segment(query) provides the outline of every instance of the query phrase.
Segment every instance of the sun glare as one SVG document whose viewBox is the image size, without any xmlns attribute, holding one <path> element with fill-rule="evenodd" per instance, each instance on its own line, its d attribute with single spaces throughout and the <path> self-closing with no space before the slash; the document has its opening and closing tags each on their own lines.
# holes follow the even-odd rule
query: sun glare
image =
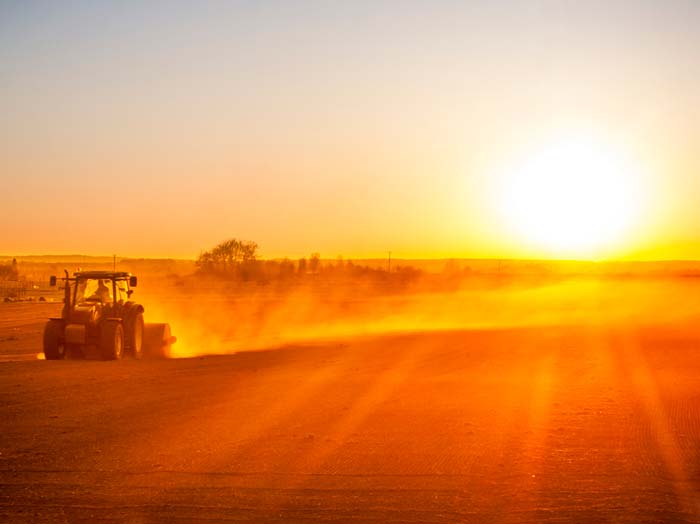
<svg viewBox="0 0 700 524">
<path fill-rule="evenodd" d="M 580 140 L 555 143 L 527 159 L 504 178 L 504 186 L 501 190 L 502 215 L 518 237 L 554 256 L 575 256 L 592 257 L 615 248 L 639 217 L 641 210 L 643 184 L 640 171 L 621 155 L 602 145 Z"/>
</svg>

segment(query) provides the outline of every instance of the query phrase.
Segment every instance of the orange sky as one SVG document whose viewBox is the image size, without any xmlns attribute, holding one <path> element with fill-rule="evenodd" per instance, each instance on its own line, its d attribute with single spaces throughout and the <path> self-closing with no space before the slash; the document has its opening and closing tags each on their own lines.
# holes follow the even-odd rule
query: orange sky
<svg viewBox="0 0 700 524">
<path fill-rule="evenodd" d="M 257 240 L 264 256 L 300 256 L 318 250 L 323 256 L 380 257 L 390 250 L 398 257 L 525 257 L 568 256 L 518 235 L 499 212 L 494 183 L 564 136 L 587 137 L 626 156 L 642 169 L 639 181 L 648 197 L 632 225 L 612 246 L 575 253 L 578 258 L 700 258 L 700 33 L 696 29 L 700 5 L 694 2 L 519 2 L 404 2 L 320 2 L 220 4 L 176 1 L 166 8 L 121 2 L 0 5 L 0 179 L 3 197 L 0 207 L 0 254 L 58 253 L 117 254 L 125 256 L 192 257 L 228 236 Z"/>
</svg>

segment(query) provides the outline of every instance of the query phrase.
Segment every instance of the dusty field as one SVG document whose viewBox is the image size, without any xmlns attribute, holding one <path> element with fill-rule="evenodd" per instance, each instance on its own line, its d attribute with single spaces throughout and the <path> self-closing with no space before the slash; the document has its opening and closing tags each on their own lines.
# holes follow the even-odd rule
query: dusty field
<svg viewBox="0 0 700 524">
<path fill-rule="evenodd" d="M 41 319 L 52 306 L 12 304 L 0 310 L 0 352 L 7 358 L 30 359 L 0 363 L 0 522 L 441 522 L 700 522 L 700 329 L 690 320 L 651 322 L 591 321 L 533 327 L 454 330 L 371 336 L 226 355 L 153 362 L 36 361 Z"/>
<path fill-rule="evenodd" d="M 19 303 L 0 303 L 0 362 L 11 360 L 36 360 L 38 352 L 42 352 L 42 337 L 44 325 L 49 317 L 58 317 L 61 313 L 62 303 L 41 303 L 21 302 Z"/>
</svg>

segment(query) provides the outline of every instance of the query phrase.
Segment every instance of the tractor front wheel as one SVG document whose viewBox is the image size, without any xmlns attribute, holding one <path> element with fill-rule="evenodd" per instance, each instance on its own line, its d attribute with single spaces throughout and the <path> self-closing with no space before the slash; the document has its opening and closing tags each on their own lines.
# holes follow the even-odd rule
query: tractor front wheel
<svg viewBox="0 0 700 524">
<path fill-rule="evenodd" d="M 124 332 L 121 323 L 114 321 L 106 321 L 102 323 L 100 331 L 100 349 L 102 360 L 116 360 L 122 357 L 124 346 Z"/>
<path fill-rule="evenodd" d="M 43 337 L 43 349 L 46 360 L 60 360 L 65 358 L 66 350 L 64 339 L 64 323 L 59 320 L 49 320 L 45 327 Z"/>
</svg>

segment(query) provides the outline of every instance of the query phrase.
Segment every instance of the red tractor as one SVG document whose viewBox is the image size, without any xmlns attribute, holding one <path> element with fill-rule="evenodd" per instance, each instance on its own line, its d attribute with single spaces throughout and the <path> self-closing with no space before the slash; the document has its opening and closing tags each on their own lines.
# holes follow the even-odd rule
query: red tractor
<svg viewBox="0 0 700 524">
<path fill-rule="evenodd" d="M 169 324 L 159 323 L 144 324 L 144 307 L 130 300 L 134 289 L 137 285 L 137 278 L 125 272 L 91 271 L 77 272 L 70 278 L 66 270 L 66 277 L 60 278 L 64 283 L 64 304 L 60 318 L 51 318 L 45 326 L 43 340 L 44 355 L 47 360 L 64 359 L 67 355 L 84 357 L 96 352 L 102 360 L 115 360 L 127 355 L 137 359 L 144 356 L 157 357 L 169 357 L 170 347 L 177 339 L 171 335 Z M 49 283 L 55 287 L 58 279 L 52 275 Z"/>
</svg>

